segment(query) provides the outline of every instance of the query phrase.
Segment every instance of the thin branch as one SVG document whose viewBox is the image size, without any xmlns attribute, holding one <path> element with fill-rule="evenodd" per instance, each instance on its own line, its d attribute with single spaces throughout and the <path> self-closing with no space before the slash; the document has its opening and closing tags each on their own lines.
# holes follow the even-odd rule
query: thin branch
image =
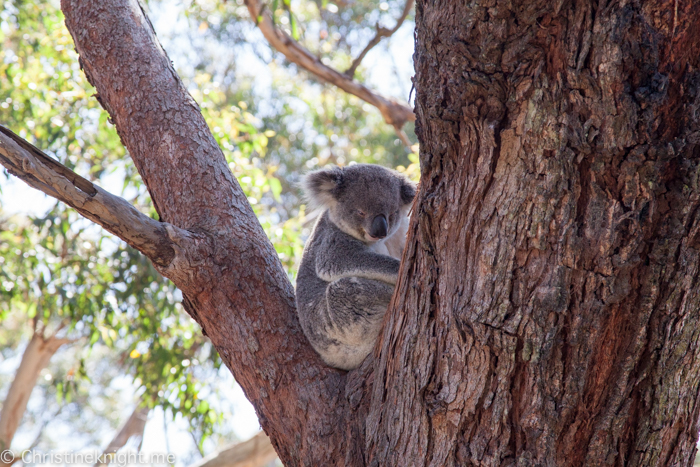
<svg viewBox="0 0 700 467">
<path fill-rule="evenodd" d="M 252 18 L 272 47 L 283 54 L 289 61 L 298 65 L 311 73 L 318 79 L 323 82 L 332 84 L 378 108 L 386 122 L 401 129 L 406 122 L 415 120 L 415 115 L 408 105 L 380 95 L 354 80 L 350 77 L 325 65 L 315 56 L 286 33 L 275 26 L 270 13 L 264 6 L 261 0 L 244 0 Z"/>
<path fill-rule="evenodd" d="M 393 29 L 388 29 L 376 24 L 377 31 L 373 39 L 369 42 L 365 48 L 352 63 L 351 65 L 345 73 L 348 77 L 353 78 L 357 69 L 368 52 L 380 42 L 383 38 L 387 38 L 394 34 L 402 25 L 413 7 L 415 0 L 407 0 L 402 13 Z"/>
<path fill-rule="evenodd" d="M 189 432 L 189 433 L 201 457 L 203 458 L 205 455 L 199 443 L 195 434 L 191 429 Z"/>
<path fill-rule="evenodd" d="M 158 265 L 167 266 L 174 259 L 175 252 L 167 233 L 165 225 L 141 213 L 125 200 L 109 193 L 85 179 L 47 155 L 0 124 L 0 163 L 11 173 L 29 185 L 73 207 L 82 215 L 103 227 L 143 253 Z"/>
<path fill-rule="evenodd" d="M 93 467 L 97 467 L 111 463 L 114 454 L 126 445 L 130 438 L 134 437 L 139 440 L 139 452 L 143 437 L 144 431 L 148 416 L 149 408 L 137 405 L 133 412 L 103 452 L 98 461 Z"/>
<path fill-rule="evenodd" d="M 405 132 L 400 128 L 399 127 L 395 127 L 395 129 L 399 138 L 402 142 L 408 149 L 409 151 L 413 151 L 410 141 L 407 136 Z"/>
</svg>

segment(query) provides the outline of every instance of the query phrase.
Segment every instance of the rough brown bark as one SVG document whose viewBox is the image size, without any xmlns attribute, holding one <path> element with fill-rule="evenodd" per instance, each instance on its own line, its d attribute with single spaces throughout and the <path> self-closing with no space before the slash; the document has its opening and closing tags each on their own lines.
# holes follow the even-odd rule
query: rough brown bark
<svg viewBox="0 0 700 467">
<path fill-rule="evenodd" d="M 257 411 L 262 426 L 270 437 L 279 455 L 287 465 L 325 465 L 343 446 L 342 433 L 334 433 L 336 424 L 342 423 L 344 413 L 337 400 L 342 393 L 343 372 L 325 367 L 306 341 L 296 318 L 293 290 L 277 256 L 228 166 L 197 106 L 180 81 L 167 56 L 158 43 L 151 25 L 136 0 L 63 0 L 61 5 L 85 74 L 98 91 L 98 98 L 108 112 L 146 185 L 161 219 L 174 227 L 166 229 L 176 252 L 173 261 L 159 270 L 183 291 L 183 305 L 210 339 Z"/>
<path fill-rule="evenodd" d="M 367 459 L 380 465 L 459 465 L 658 466 L 691 464 L 698 432 L 700 365 L 699 213 L 700 139 L 700 2 L 682 2 L 520 2 L 424 0 L 417 3 L 416 86 L 417 131 L 421 145 L 422 181 L 404 263 L 410 267 L 398 285 L 397 301 L 387 321 L 367 415 Z"/>
</svg>

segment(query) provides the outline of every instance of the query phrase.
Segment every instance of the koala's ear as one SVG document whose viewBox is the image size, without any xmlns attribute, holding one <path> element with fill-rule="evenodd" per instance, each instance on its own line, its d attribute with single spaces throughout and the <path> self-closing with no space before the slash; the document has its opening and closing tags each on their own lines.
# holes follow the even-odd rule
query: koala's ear
<svg viewBox="0 0 700 467">
<path fill-rule="evenodd" d="M 407 179 L 402 177 L 401 185 L 400 190 L 400 195 L 402 203 L 405 205 L 412 203 L 416 193 L 416 185 L 412 182 Z"/>
<path fill-rule="evenodd" d="M 343 173 L 342 169 L 338 167 L 316 170 L 309 173 L 304 177 L 303 184 L 304 191 L 310 203 L 317 207 L 329 208 L 333 206 L 337 203 L 337 197 L 343 178 Z"/>
</svg>

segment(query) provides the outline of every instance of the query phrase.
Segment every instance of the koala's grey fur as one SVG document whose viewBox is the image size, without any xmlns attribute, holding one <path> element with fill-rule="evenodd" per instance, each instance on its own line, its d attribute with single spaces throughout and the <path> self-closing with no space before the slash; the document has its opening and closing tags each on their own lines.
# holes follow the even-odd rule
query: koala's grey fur
<svg viewBox="0 0 700 467">
<path fill-rule="evenodd" d="M 408 224 L 408 215 L 415 192 L 415 185 L 398 172 L 374 165 L 358 164 L 347 167 L 323 169 L 309 173 L 304 179 L 304 189 L 311 203 L 323 209 L 305 246 L 296 281 L 296 299 L 299 318 L 305 334 L 314 348 L 328 365 L 347 370 L 356 368 L 371 351 L 375 343 L 396 282 Z"/>
</svg>

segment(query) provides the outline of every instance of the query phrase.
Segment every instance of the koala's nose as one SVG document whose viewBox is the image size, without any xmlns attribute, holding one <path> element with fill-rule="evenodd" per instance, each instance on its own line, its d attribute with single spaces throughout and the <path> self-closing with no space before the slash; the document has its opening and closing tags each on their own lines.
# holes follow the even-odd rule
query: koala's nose
<svg viewBox="0 0 700 467">
<path fill-rule="evenodd" d="M 380 214 L 376 216 L 373 220 L 370 233 L 372 237 L 378 238 L 382 238 L 386 237 L 388 229 L 387 221 L 385 216 Z"/>
</svg>

